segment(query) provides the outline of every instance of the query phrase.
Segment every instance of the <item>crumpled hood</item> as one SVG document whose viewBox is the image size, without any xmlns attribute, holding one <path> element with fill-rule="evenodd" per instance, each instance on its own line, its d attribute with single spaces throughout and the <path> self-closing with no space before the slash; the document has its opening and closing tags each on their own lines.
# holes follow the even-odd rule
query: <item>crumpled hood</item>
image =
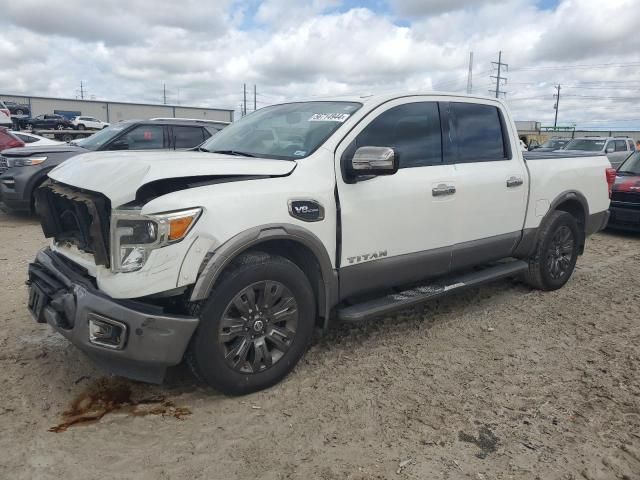
<svg viewBox="0 0 640 480">
<path fill-rule="evenodd" d="M 241 175 L 254 176 L 282 176 L 291 173 L 297 165 L 294 161 L 251 158 L 194 151 L 180 152 L 176 151 L 168 152 L 164 151 L 146 152 L 94 152 L 76 156 L 52 170 L 48 176 L 54 180 L 69 185 L 103 194 L 109 198 L 113 208 L 135 200 L 137 190 L 144 185 L 161 179 L 207 176 L 237 176 Z"/>
</svg>

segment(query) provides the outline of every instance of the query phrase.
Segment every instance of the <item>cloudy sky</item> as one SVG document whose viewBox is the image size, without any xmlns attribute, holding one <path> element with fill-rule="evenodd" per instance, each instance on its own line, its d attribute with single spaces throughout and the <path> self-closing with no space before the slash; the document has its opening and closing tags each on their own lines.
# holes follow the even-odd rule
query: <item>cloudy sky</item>
<svg viewBox="0 0 640 480">
<path fill-rule="evenodd" d="M 135 0 L 62 1 L 53 8 L 50 0 L 0 0 L 0 93 L 76 97 L 82 79 L 90 96 L 100 99 L 160 103 L 165 82 L 169 103 L 237 108 L 242 100 L 242 83 L 249 85 L 250 111 L 253 107 L 253 84 L 258 86 L 258 108 L 282 100 L 313 96 L 435 90 L 462 92 L 466 91 L 469 52 L 474 51 L 473 93 L 486 95 L 494 85 L 495 66 L 500 49 L 508 66 L 507 84 L 501 87 L 517 119 L 553 123 L 554 84 L 562 84 L 558 124 L 591 127 L 624 126 L 640 130 L 640 0 L 185 0 L 175 1 Z"/>
</svg>

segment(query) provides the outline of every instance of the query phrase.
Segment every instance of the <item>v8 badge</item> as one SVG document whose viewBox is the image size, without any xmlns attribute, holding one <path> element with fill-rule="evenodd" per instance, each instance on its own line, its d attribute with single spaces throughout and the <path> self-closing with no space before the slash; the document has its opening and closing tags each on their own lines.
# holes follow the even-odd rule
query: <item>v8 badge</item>
<svg viewBox="0 0 640 480">
<path fill-rule="evenodd" d="M 289 200 L 289 212 L 291 216 L 300 220 L 308 222 L 314 222 L 324 220 L 324 208 L 320 203 L 314 200 Z"/>
</svg>

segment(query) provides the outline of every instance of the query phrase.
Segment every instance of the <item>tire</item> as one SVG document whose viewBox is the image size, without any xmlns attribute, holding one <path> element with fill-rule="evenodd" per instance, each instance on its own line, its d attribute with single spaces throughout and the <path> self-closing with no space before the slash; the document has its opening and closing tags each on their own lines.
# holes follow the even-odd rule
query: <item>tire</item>
<svg viewBox="0 0 640 480">
<path fill-rule="evenodd" d="M 33 131 L 33 124 L 29 123 L 27 123 L 25 127 L 27 131 L 28 130 Z"/>
<path fill-rule="evenodd" d="M 305 352 L 312 337 L 315 323 L 315 298 L 309 280 L 299 267 L 286 258 L 259 252 L 250 252 L 240 256 L 222 276 L 199 311 L 200 324 L 193 337 L 186 355 L 187 362 L 196 376 L 215 389 L 229 395 L 242 395 L 265 389 L 279 382 L 294 368 Z M 251 309 L 252 301 L 252 296 L 258 306 Z"/>
<path fill-rule="evenodd" d="M 22 115 L 24 114 L 23 110 L 19 109 L 17 111 L 16 109 L 15 115 Z"/>
<path fill-rule="evenodd" d="M 59 124 L 57 125 L 56 125 L 55 129 L 58 130 L 63 130 L 65 128 L 63 124 Z"/>
<path fill-rule="evenodd" d="M 576 219 L 568 213 L 563 211 L 553 211 L 543 223 L 534 255 L 529 258 L 529 268 L 525 279 L 528 284 L 535 288 L 546 291 L 558 290 L 568 281 L 572 274 L 578 257 L 580 241 L 581 237 Z"/>
<path fill-rule="evenodd" d="M 84 126 L 86 125 L 80 124 L 77 126 L 78 131 L 79 130 L 85 130 L 86 127 Z"/>
</svg>

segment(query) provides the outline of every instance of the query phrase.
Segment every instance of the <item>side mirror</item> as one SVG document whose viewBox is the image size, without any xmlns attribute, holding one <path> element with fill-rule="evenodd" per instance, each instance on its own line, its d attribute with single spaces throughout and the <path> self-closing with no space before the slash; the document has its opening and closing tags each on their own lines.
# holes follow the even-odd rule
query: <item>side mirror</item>
<svg viewBox="0 0 640 480">
<path fill-rule="evenodd" d="M 351 161 L 351 172 L 355 175 L 391 175 L 397 172 L 399 165 L 398 158 L 392 148 L 386 147 L 365 146 L 357 149 Z"/>
</svg>

